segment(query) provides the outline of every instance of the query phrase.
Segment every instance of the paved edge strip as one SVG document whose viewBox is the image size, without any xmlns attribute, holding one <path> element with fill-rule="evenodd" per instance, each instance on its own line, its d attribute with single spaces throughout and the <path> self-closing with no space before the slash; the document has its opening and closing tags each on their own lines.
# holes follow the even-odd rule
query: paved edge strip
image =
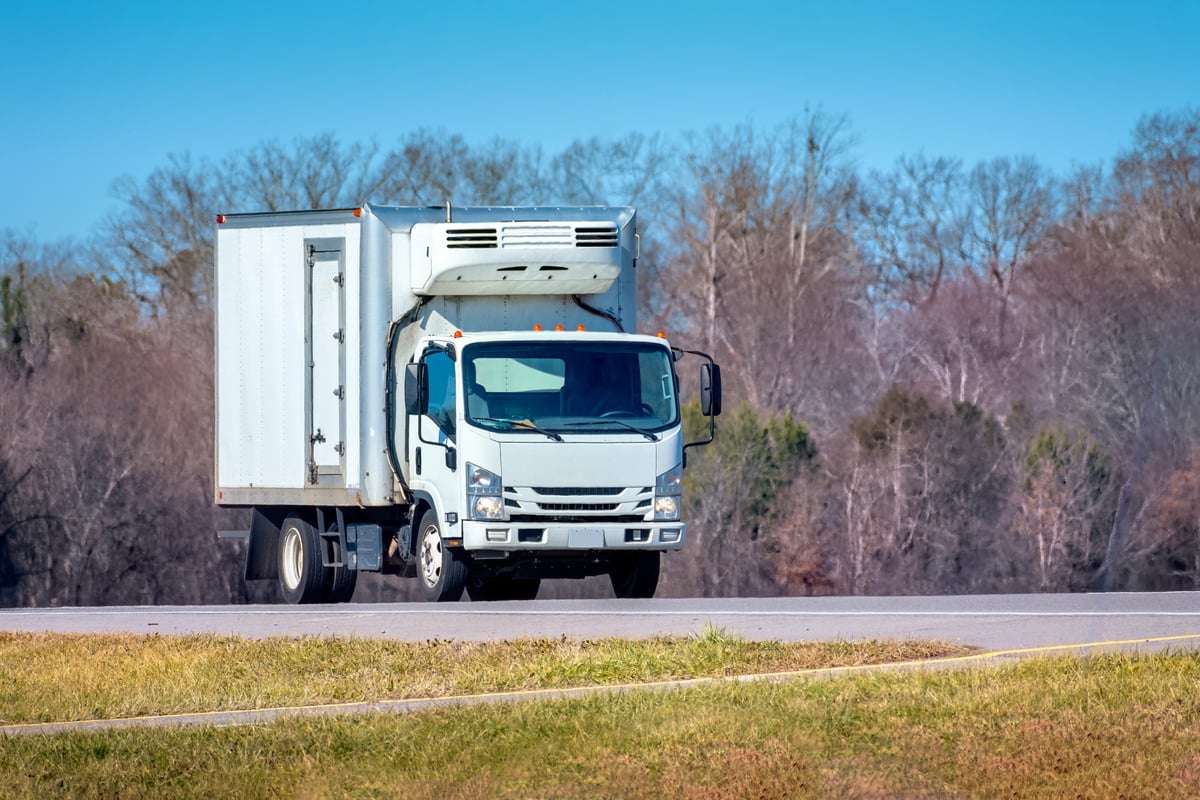
<svg viewBox="0 0 1200 800">
<path fill-rule="evenodd" d="M 127 718 L 45 723 L 26 723 L 0 726 L 0 736 L 45 735 L 75 732 L 94 732 L 149 727 L 175 727 L 207 725 L 217 727 L 266 724 L 284 719 L 324 715 L 349 715 L 375 713 L 400 715 L 430 709 L 487 703 L 569 699 L 637 691 L 681 689 L 737 683 L 774 682 L 802 679 L 823 679 L 876 671 L 908 671 L 943 668 L 1022 659 L 1055 652 L 1083 652 L 1200 639 L 1199 633 L 1144 638 L 1008 649 L 958 656 L 884 663 L 815 668 L 793 671 L 553 689 L 537 689 L 464 695 L 267 708 L 263 709 L 199 712 Z"/>
</svg>

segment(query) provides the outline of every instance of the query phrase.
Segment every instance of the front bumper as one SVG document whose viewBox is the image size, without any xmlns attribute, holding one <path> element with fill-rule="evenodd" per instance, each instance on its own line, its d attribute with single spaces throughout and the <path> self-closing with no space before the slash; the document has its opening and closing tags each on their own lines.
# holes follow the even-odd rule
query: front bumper
<svg viewBox="0 0 1200 800">
<path fill-rule="evenodd" d="M 463 549 L 515 552 L 581 551 L 596 550 L 676 550 L 683 547 L 686 537 L 686 525 L 680 522 L 560 523 L 550 522 L 464 521 L 460 524 Z"/>
</svg>

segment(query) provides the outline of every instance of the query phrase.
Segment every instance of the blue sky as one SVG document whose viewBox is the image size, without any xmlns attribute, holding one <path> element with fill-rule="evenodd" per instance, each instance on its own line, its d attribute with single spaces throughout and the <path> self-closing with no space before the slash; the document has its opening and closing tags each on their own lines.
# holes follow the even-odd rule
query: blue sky
<svg viewBox="0 0 1200 800">
<path fill-rule="evenodd" d="M 542 2 L 287 2 L 75 2 L 0 0 L 0 226 L 43 240 L 87 236 L 116 206 L 109 189 L 118 176 L 143 177 L 176 153 L 216 159 L 273 137 L 284 141 L 332 130 L 343 142 L 376 140 L 383 146 L 416 127 L 442 129 L 481 146 L 497 135 L 557 151 L 575 138 L 615 138 L 631 131 L 674 133 L 749 122 L 767 129 L 809 107 L 846 115 L 859 142 L 854 154 L 863 168 L 884 168 L 906 152 L 958 157 L 968 164 L 1000 155 L 1032 155 L 1056 172 L 1111 159 L 1126 145 L 1141 114 L 1200 106 L 1200 2 L 754 2 Z"/>
</svg>

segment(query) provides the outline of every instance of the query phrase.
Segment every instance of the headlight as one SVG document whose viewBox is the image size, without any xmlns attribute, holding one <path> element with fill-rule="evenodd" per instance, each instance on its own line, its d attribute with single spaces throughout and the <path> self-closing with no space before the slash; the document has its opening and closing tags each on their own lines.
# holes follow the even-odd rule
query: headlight
<svg viewBox="0 0 1200 800">
<path fill-rule="evenodd" d="M 489 519 L 493 520 L 502 518 L 503 505 L 500 497 L 494 496 L 476 496 L 471 506 L 471 516 L 475 519 Z"/>
<path fill-rule="evenodd" d="M 466 474 L 469 514 L 472 519 L 490 520 L 501 519 L 503 515 L 502 486 L 500 476 L 490 471 L 467 462 Z"/>
<path fill-rule="evenodd" d="M 679 520 L 679 506 L 677 497 L 667 496 L 655 498 L 654 508 L 656 520 Z"/>
<path fill-rule="evenodd" d="M 668 521 L 680 519 L 681 484 L 682 470 L 679 465 L 656 478 L 654 509 L 654 519 Z"/>
</svg>

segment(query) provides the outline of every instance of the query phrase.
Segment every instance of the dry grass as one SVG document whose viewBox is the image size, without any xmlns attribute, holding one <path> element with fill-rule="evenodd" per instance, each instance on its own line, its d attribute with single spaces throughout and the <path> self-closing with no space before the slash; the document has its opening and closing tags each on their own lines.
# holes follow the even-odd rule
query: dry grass
<svg viewBox="0 0 1200 800">
<path fill-rule="evenodd" d="M 698 636 L 639 640 L 522 640 L 494 643 L 444 642 L 411 643 L 383 640 L 320 638 L 284 638 L 256 640 L 209 636 L 64 635 L 0 633 L 0 724 L 136 717 L 150 715 L 473 694 L 489 692 L 647 682 L 669 679 L 790 671 L 832 666 L 893 662 L 965 653 L 966 647 L 925 642 L 804 643 L 748 642 L 711 629 Z"/>
<path fill-rule="evenodd" d="M 1041 659 L 1006 666 L 909 673 L 879 672 L 822 680 L 722 685 L 675 692 L 636 692 L 574 700 L 453 708 L 410 715 L 303 719 L 259 727 L 147 730 L 0 739 L 0 781 L 7 797 L 205 797 L 606 798 L 864 798 L 1019 797 L 1025 798 L 1200 797 L 1200 699 L 1200 653 Z"/>
</svg>

